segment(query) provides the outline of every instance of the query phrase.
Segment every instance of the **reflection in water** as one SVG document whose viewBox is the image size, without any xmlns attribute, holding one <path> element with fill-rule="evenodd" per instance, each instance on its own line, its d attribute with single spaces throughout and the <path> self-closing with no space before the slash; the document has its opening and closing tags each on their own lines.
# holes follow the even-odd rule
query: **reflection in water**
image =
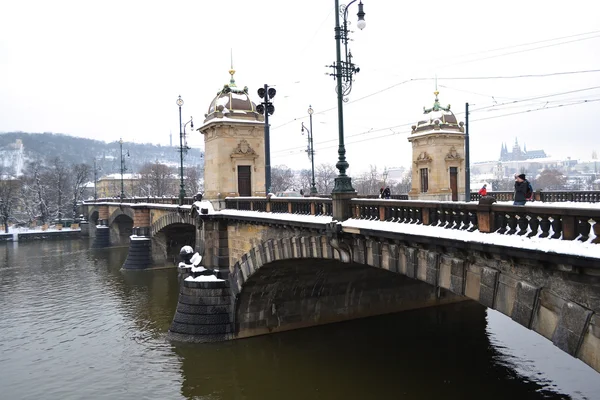
<svg viewBox="0 0 600 400">
<path fill-rule="evenodd" d="M 379 397 L 409 399 L 555 399 L 578 398 L 599 399 L 600 387 L 598 375 L 586 366 L 555 348 L 548 342 L 495 312 L 488 312 L 476 303 L 469 302 L 223 343 L 203 345 L 172 344 L 165 339 L 177 302 L 178 284 L 175 270 L 119 271 L 128 248 L 90 249 L 87 241 L 41 242 L 0 245 L 0 385 L 3 399 L 113 399 L 130 398 L 163 399 L 367 399 Z"/>
</svg>

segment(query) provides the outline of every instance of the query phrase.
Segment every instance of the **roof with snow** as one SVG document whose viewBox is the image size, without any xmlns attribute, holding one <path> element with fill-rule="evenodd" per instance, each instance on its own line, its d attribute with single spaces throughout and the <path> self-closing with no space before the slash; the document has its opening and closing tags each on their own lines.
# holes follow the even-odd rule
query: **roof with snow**
<svg viewBox="0 0 600 400">
<path fill-rule="evenodd" d="M 439 92 L 437 90 L 434 92 L 435 98 L 432 108 L 424 108 L 423 116 L 419 120 L 416 125 L 412 125 L 412 135 L 421 135 L 434 133 L 457 134 L 464 134 L 463 122 L 458 122 L 452 111 L 450 111 L 450 104 L 446 107 L 441 106 L 438 97 Z"/>
<path fill-rule="evenodd" d="M 219 121 L 226 122 L 236 122 L 263 123 L 264 117 L 256 111 L 256 106 L 250 99 L 247 86 L 242 89 L 238 88 L 235 82 L 234 77 L 235 70 L 231 69 L 229 71 L 231 77 L 229 83 L 224 85 L 211 102 L 209 106 L 208 111 L 205 115 L 205 120 L 203 125 L 197 130 L 200 130 L 210 123 Z"/>
</svg>

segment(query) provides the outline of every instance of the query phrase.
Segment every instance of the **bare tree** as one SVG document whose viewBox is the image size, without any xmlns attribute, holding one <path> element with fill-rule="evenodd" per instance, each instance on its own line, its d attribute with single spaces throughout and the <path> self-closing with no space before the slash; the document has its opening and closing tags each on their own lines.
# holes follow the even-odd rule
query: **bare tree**
<svg viewBox="0 0 600 400">
<path fill-rule="evenodd" d="M 162 196 L 175 195 L 177 191 L 176 188 L 176 180 L 174 177 L 172 169 L 167 165 L 156 162 L 154 163 L 147 163 L 140 169 L 140 173 L 142 185 L 146 186 L 148 192 L 147 196 Z"/>
<path fill-rule="evenodd" d="M 48 197 L 49 175 L 46 166 L 39 160 L 29 162 L 22 177 L 22 182 L 20 198 L 21 198 L 21 205 L 24 211 L 28 214 L 31 221 L 38 220 L 43 224 L 47 224 L 50 214 L 48 204 Z"/>
<path fill-rule="evenodd" d="M 372 195 L 379 194 L 379 188 L 385 185 L 380 177 L 380 175 L 377 170 L 377 166 L 373 165 L 370 165 L 370 170 L 361 174 L 353 180 L 353 185 L 359 194 Z"/>
<path fill-rule="evenodd" d="M 200 191 L 200 183 L 203 176 L 203 170 L 197 164 L 196 166 L 186 167 L 184 171 L 184 175 L 186 190 L 188 196 L 192 196 Z"/>
<path fill-rule="evenodd" d="M 77 218 L 77 204 L 80 200 L 85 190 L 85 183 L 88 181 L 93 169 L 90 165 L 83 163 L 78 164 L 72 164 L 71 169 L 70 181 L 72 193 L 72 211 L 73 219 Z"/>
<path fill-rule="evenodd" d="M 293 188 L 294 183 L 294 174 L 292 170 L 288 167 L 284 165 L 280 165 L 272 168 L 271 173 L 271 191 L 274 193 L 287 190 Z"/>
<path fill-rule="evenodd" d="M 6 234 L 8 231 L 8 224 L 9 220 L 12 216 L 13 209 L 17 205 L 20 182 L 13 176 L 8 174 L 5 169 L 0 167 L 0 216 L 4 225 Z"/>
<path fill-rule="evenodd" d="M 307 169 L 301 169 L 296 176 L 294 187 L 295 185 L 299 190 L 303 190 L 303 193 L 307 194 L 310 193 L 310 189 L 312 185 L 312 174 L 311 170 Z"/>
<path fill-rule="evenodd" d="M 317 187 L 319 193 L 324 194 L 329 194 L 332 192 L 334 185 L 334 180 L 337 175 L 337 171 L 334 165 L 324 163 L 319 165 L 316 169 L 315 174 L 315 179 Z"/>
<path fill-rule="evenodd" d="M 63 161 L 59 157 L 55 157 L 50 162 L 50 166 L 48 172 L 50 185 L 48 189 L 50 210 L 52 218 L 57 218 L 59 223 L 61 223 L 64 215 L 68 209 L 69 204 L 67 200 L 67 192 L 69 176 L 69 172 Z"/>
<path fill-rule="evenodd" d="M 534 182 L 536 189 L 549 190 L 559 190 L 565 188 L 566 181 L 566 177 L 559 171 L 555 169 L 544 169 L 532 184 L 532 186 Z"/>
</svg>

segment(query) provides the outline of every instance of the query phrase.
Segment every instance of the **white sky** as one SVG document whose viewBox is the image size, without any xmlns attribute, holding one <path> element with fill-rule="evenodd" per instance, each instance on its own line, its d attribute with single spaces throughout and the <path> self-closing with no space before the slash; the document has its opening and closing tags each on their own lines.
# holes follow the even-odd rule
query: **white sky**
<svg viewBox="0 0 600 400">
<path fill-rule="evenodd" d="M 210 2 L 206 1 L 54 1 L 0 0 L 0 131 L 56 132 L 108 141 L 123 140 L 167 145 L 172 131 L 174 144 L 178 141 L 178 110 L 175 102 L 179 94 L 184 99 L 183 118 L 193 117 L 199 127 L 213 97 L 229 79 L 230 48 L 233 52 L 237 86 L 248 86 L 253 100 L 258 101 L 256 90 L 266 83 L 277 88 L 271 134 L 272 165 L 284 164 L 294 168 L 311 168 L 306 153 L 306 136 L 301 135 L 300 122 L 308 122 L 307 107 L 314 106 L 315 163 L 336 163 L 338 133 L 335 82 L 325 67 L 335 61 L 334 1 L 311 0 L 291 2 L 279 0 Z M 523 75 L 600 69 L 600 2 L 575 0 L 565 3 L 534 0 L 497 2 L 432 0 L 425 2 L 364 0 L 367 27 L 351 34 L 350 48 L 360 69 L 349 101 L 344 107 L 347 156 L 352 176 L 376 164 L 379 168 L 410 165 L 410 149 L 407 136 L 425 106 L 432 106 L 435 74 L 439 77 L 440 102 L 449 104 L 462 121 L 466 101 L 471 109 L 575 90 L 592 89 L 471 113 L 471 161 L 497 159 L 502 141 L 511 147 L 516 137 L 531 150 L 541 148 L 554 157 L 591 158 L 592 149 L 600 151 L 596 122 L 600 101 L 480 121 L 476 119 L 541 108 L 570 104 L 575 101 L 600 99 L 600 72 L 521 79 L 454 80 L 444 78 Z M 188 141 L 191 146 L 203 148 L 202 136 L 195 132 Z M 358 8 L 356 2 L 348 11 L 354 30 Z M 427 79 L 399 84 L 418 77 Z"/>
</svg>

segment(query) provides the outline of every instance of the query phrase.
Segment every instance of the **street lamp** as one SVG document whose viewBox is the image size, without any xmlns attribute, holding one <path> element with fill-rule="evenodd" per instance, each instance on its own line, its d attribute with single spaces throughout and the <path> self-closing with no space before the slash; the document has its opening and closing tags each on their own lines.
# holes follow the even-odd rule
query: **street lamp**
<svg viewBox="0 0 600 400">
<path fill-rule="evenodd" d="M 358 73 L 361 70 L 352 63 L 352 55 L 348 48 L 348 7 L 358 0 L 351 1 L 348 5 L 339 6 L 339 0 L 335 0 L 336 18 L 335 16 L 336 62 L 330 66 L 335 72 L 331 74 L 337 81 L 338 118 L 339 134 L 338 161 L 335 166 L 339 171 L 339 175 L 335 179 L 335 184 L 332 193 L 354 193 L 355 191 L 351 183 L 351 178 L 345 174 L 349 166 L 345 157 L 345 153 L 343 119 L 343 106 L 344 98 L 348 96 L 351 92 L 354 73 Z M 366 25 L 364 18 L 363 4 L 360 0 L 359 6 L 357 27 L 362 30 Z M 345 61 L 341 61 L 341 42 L 344 42 L 345 56 Z M 341 28 L 339 18 L 341 14 L 343 18 L 343 25 Z"/>
<path fill-rule="evenodd" d="M 268 117 L 274 113 L 274 105 L 270 101 L 276 94 L 276 89 L 265 84 L 263 88 L 259 88 L 257 92 L 260 98 L 264 100 L 264 101 L 257 105 L 256 108 L 257 112 L 264 115 L 265 156 L 265 195 L 269 194 L 271 190 L 271 176 L 270 153 L 270 134 L 269 119 Z"/>
<path fill-rule="evenodd" d="M 94 159 L 94 200 L 97 200 L 97 184 L 98 176 L 97 178 L 98 173 L 101 169 L 101 167 L 97 166 L 95 157 Z"/>
<path fill-rule="evenodd" d="M 128 170 L 127 169 L 125 165 L 125 157 L 123 154 L 123 142 L 122 137 L 119 142 L 120 146 L 120 163 L 121 185 L 121 190 L 120 197 L 121 201 L 125 198 L 124 192 L 124 182 L 123 177 L 124 171 Z M 129 157 L 129 151 L 127 150 L 126 156 Z"/>
<path fill-rule="evenodd" d="M 179 114 L 180 136 L 180 183 L 179 202 L 179 206 L 183 205 L 183 201 L 186 195 L 184 186 L 183 167 L 183 129 L 181 115 L 181 108 L 184 103 L 180 95 L 175 103 L 178 105 L 179 110 Z"/>
<path fill-rule="evenodd" d="M 307 152 L 311 160 L 312 180 L 312 184 L 310 190 L 310 195 L 312 196 L 317 194 L 317 190 L 315 185 L 314 162 L 314 156 L 313 135 L 312 116 L 314 111 L 310 105 L 308 111 L 310 123 L 309 122 L 310 129 L 306 128 L 302 122 L 302 135 L 306 129 L 307 132 L 308 146 Z"/>
</svg>

